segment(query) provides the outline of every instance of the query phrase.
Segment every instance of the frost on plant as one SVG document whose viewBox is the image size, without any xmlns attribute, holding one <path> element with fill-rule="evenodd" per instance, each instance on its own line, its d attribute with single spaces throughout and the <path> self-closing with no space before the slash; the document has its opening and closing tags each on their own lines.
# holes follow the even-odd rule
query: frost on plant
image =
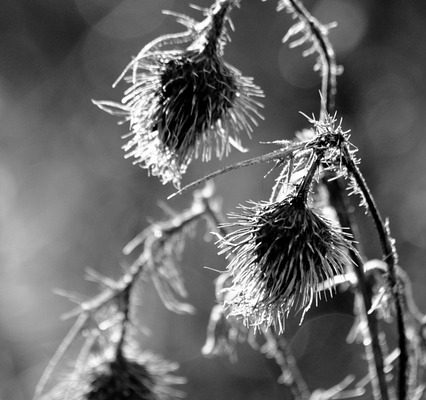
<svg viewBox="0 0 426 400">
<path fill-rule="evenodd" d="M 230 10 L 238 3 L 234 0 L 221 0 L 205 11 L 205 19 L 199 23 L 186 16 L 177 15 L 179 22 L 186 26 L 187 31 L 180 34 L 161 37 L 146 46 L 124 71 L 125 81 L 129 84 L 121 104 L 107 101 L 99 101 L 95 102 L 100 108 L 112 114 L 122 116 L 130 125 L 128 141 L 124 146 L 126 156 L 134 158 L 134 162 L 146 168 L 151 174 L 159 177 L 163 183 L 171 182 L 177 187 L 192 158 L 200 156 L 203 161 L 208 161 L 214 152 L 219 159 L 227 154 L 232 146 L 241 149 L 239 134 L 242 130 L 250 134 L 256 123 L 256 119 L 260 117 L 259 110 L 261 106 L 254 98 L 263 96 L 261 89 L 252 83 L 252 79 L 245 77 L 235 68 L 226 63 L 223 59 L 224 46 L 229 39 L 228 32 Z M 174 44 L 174 48 L 166 50 L 164 46 Z"/>
</svg>

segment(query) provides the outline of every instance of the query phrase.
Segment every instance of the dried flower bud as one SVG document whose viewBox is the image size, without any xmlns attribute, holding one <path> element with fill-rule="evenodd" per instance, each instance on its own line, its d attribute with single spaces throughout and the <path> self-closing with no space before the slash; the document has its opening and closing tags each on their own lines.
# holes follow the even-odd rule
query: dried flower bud
<svg viewBox="0 0 426 400">
<path fill-rule="evenodd" d="M 120 354 L 112 358 L 107 356 L 93 357 L 88 360 L 86 368 L 82 371 L 74 371 L 67 382 L 62 382 L 46 396 L 44 400 L 61 400 L 65 399 L 76 400 L 170 400 L 182 397 L 182 393 L 170 386 L 184 383 L 183 379 L 169 373 L 177 369 L 177 365 L 160 359 L 150 353 L 142 353 L 136 358 L 128 358 Z"/>
<path fill-rule="evenodd" d="M 252 98 L 263 96 L 261 89 L 254 85 L 251 78 L 243 77 L 237 69 L 225 63 L 222 57 L 223 49 L 228 37 L 226 26 L 229 12 L 236 1 L 218 1 L 206 14 L 205 20 L 199 23 L 180 17 L 179 22 L 186 24 L 189 30 L 181 37 L 191 36 L 192 40 L 183 49 L 175 48 L 167 51 L 156 45 L 159 39 L 146 46 L 148 50 L 139 55 L 131 65 L 132 69 L 126 80 L 130 83 L 121 104 L 110 102 L 94 102 L 102 109 L 112 114 L 123 116 L 130 124 L 129 140 L 124 147 L 128 157 L 133 157 L 136 163 L 149 170 L 151 174 L 159 177 L 163 183 L 172 182 L 177 186 L 192 159 L 201 155 L 202 161 L 209 161 L 213 150 L 219 159 L 227 154 L 232 146 L 240 149 L 239 132 L 244 131 L 250 134 L 259 114 L 260 104 Z"/>
<path fill-rule="evenodd" d="M 233 277 L 233 283 L 225 304 L 228 308 L 230 314 L 242 317 L 247 325 L 253 325 L 257 327 L 275 325 L 281 332 L 284 328 L 284 320 L 293 306 L 305 313 L 310 307 L 313 301 L 317 302 L 321 296 L 321 283 L 343 272 L 344 266 L 352 263 L 347 250 L 353 246 L 348 237 L 335 226 L 306 205 L 299 196 L 287 198 L 280 202 L 273 203 L 267 202 L 256 204 L 252 207 L 242 207 L 243 211 L 242 215 L 233 215 L 240 220 L 234 225 L 240 227 L 222 239 L 219 245 L 230 259 L 228 268 Z M 332 284 L 329 289 L 330 295 L 334 289 Z"/>
</svg>

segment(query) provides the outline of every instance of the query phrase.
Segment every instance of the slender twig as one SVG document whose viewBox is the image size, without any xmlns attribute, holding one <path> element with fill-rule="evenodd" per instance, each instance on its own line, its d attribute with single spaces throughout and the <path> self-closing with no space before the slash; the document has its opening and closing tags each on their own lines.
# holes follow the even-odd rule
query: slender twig
<svg viewBox="0 0 426 400">
<path fill-rule="evenodd" d="M 119 299 L 137 279 L 143 270 L 145 263 L 140 257 L 120 279 L 114 282 L 114 286 L 109 287 L 94 297 L 82 303 L 77 307 L 64 315 L 63 318 L 67 319 L 78 316 L 83 313 L 93 313 L 101 309 L 112 302 Z"/>
<path fill-rule="evenodd" d="M 269 153 L 246 160 L 231 165 L 215 171 L 185 186 L 176 192 L 168 196 L 168 199 L 175 197 L 175 196 L 195 187 L 214 178 L 218 176 L 237 169 L 257 164 L 269 162 L 278 160 L 282 161 L 289 157 L 296 151 L 301 150 L 307 146 L 307 144 L 302 142 L 303 143 L 297 143 L 290 146 L 279 149 Z"/>
<path fill-rule="evenodd" d="M 408 365 L 408 358 L 406 334 L 401 295 L 399 288 L 396 270 L 397 258 L 396 252 L 393 245 L 393 241 L 385 224 L 374 199 L 360 170 L 352 157 L 347 145 L 343 145 L 344 160 L 348 170 L 355 180 L 366 202 L 369 211 L 374 221 L 381 245 L 384 259 L 388 266 L 388 277 L 391 290 L 395 300 L 396 315 L 398 334 L 398 344 L 400 352 L 399 363 L 399 384 L 398 388 L 399 400 L 405 400 L 407 392 L 407 378 L 406 374 Z"/>
<path fill-rule="evenodd" d="M 84 328 L 90 316 L 86 313 L 82 313 L 77 319 L 74 323 L 69 331 L 59 346 L 50 360 L 41 377 L 35 389 L 35 392 L 33 400 L 39 399 L 43 392 L 53 372 L 62 358 L 65 354 L 74 341 L 77 336 Z"/>
</svg>

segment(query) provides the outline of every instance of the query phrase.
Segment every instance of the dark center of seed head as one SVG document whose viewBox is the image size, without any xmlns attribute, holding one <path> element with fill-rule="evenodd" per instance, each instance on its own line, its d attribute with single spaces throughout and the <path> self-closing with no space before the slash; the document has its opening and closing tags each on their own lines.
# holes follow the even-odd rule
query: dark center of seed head
<svg viewBox="0 0 426 400">
<path fill-rule="evenodd" d="M 99 372 L 93 379 L 91 383 L 91 389 L 87 396 L 87 400 L 133 400 L 150 399 L 152 395 L 151 391 L 154 381 L 144 366 L 128 360 L 124 363 L 118 361 L 114 361 L 105 366 L 104 370 Z"/>
<path fill-rule="evenodd" d="M 273 209 L 263 215 L 255 238 L 256 248 L 256 261 L 261 271 L 267 289 L 275 288 L 278 276 L 282 284 L 282 292 L 292 283 L 296 282 L 293 292 L 297 290 L 297 283 L 303 282 L 304 274 L 315 273 L 322 280 L 327 279 L 327 273 L 321 268 L 322 258 L 326 256 L 329 248 L 330 234 L 323 221 L 314 215 L 306 215 L 310 212 L 302 206 L 289 202 Z"/>
<path fill-rule="evenodd" d="M 223 117 L 228 109 L 232 107 L 236 94 L 237 89 L 233 73 L 218 59 L 207 57 L 202 54 L 193 54 L 171 60 L 166 63 L 161 77 L 160 104 L 157 129 L 161 140 L 169 149 L 177 151 L 181 150 L 184 154 L 193 147 L 201 135 L 217 121 Z"/>
</svg>

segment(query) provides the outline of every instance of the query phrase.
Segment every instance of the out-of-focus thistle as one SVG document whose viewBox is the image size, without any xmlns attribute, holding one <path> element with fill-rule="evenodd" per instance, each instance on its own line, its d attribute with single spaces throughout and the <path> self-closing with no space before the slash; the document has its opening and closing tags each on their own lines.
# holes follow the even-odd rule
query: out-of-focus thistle
<svg viewBox="0 0 426 400">
<path fill-rule="evenodd" d="M 343 273 L 345 266 L 352 263 L 347 251 L 352 247 L 350 237 L 308 205 L 307 194 L 311 177 L 307 176 L 296 193 L 289 194 L 279 201 L 255 203 L 251 206 L 241 206 L 242 213 L 231 215 L 239 220 L 229 225 L 239 228 L 220 239 L 219 246 L 230 260 L 228 268 L 233 277 L 233 282 L 230 288 L 225 305 L 230 315 L 242 317 L 246 325 L 255 327 L 273 325 L 281 332 L 284 328 L 284 321 L 293 306 L 304 315 L 309 309 L 314 301 L 318 302 L 324 289 L 324 283 Z M 327 292 L 333 295 L 334 285 L 327 284 Z"/>
<path fill-rule="evenodd" d="M 107 101 L 96 101 L 95 104 L 105 111 L 115 115 L 123 116 L 130 125 L 129 141 L 124 146 L 127 157 L 133 157 L 135 164 L 139 164 L 152 174 L 159 177 L 163 183 L 172 182 L 177 187 L 192 158 L 200 156 L 203 161 L 210 160 L 212 151 L 220 158 L 228 153 L 231 147 L 241 148 L 239 137 L 241 131 L 251 132 L 256 123 L 261 105 L 253 97 L 263 97 L 261 89 L 254 85 L 251 78 L 243 77 L 238 70 L 224 62 L 223 57 L 224 46 L 229 39 L 228 30 L 230 10 L 238 4 L 238 0 L 217 0 L 212 7 L 205 10 L 205 20 L 198 22 L 184 15 L 171 13 L 177 17 L 178 22 L 186 26 L 187 31 L 174 35 L 165 35 L 148 44 L 126 68 L 122 76 L 131 86 L 126 90 L 121 104 Z M 174 45 L 169 51 L 164 47 Z"/>
<path fill-rule="evenodd" d="M 75 370 L 42 399 L 47 400 L 169 400 L 182 397 L 183 393 L 173 387 L 173 385 L 185 383 L 185 379 L 170 374 L 177 369 L 177 364 L 162 360 L 157 356 L 146 352 L 133 356 L 125 356 L 121 353 L 111 352 L 111 354 L 103 354 L 99 356 L 91 356 L 83 370 Z"/>
</svg>

